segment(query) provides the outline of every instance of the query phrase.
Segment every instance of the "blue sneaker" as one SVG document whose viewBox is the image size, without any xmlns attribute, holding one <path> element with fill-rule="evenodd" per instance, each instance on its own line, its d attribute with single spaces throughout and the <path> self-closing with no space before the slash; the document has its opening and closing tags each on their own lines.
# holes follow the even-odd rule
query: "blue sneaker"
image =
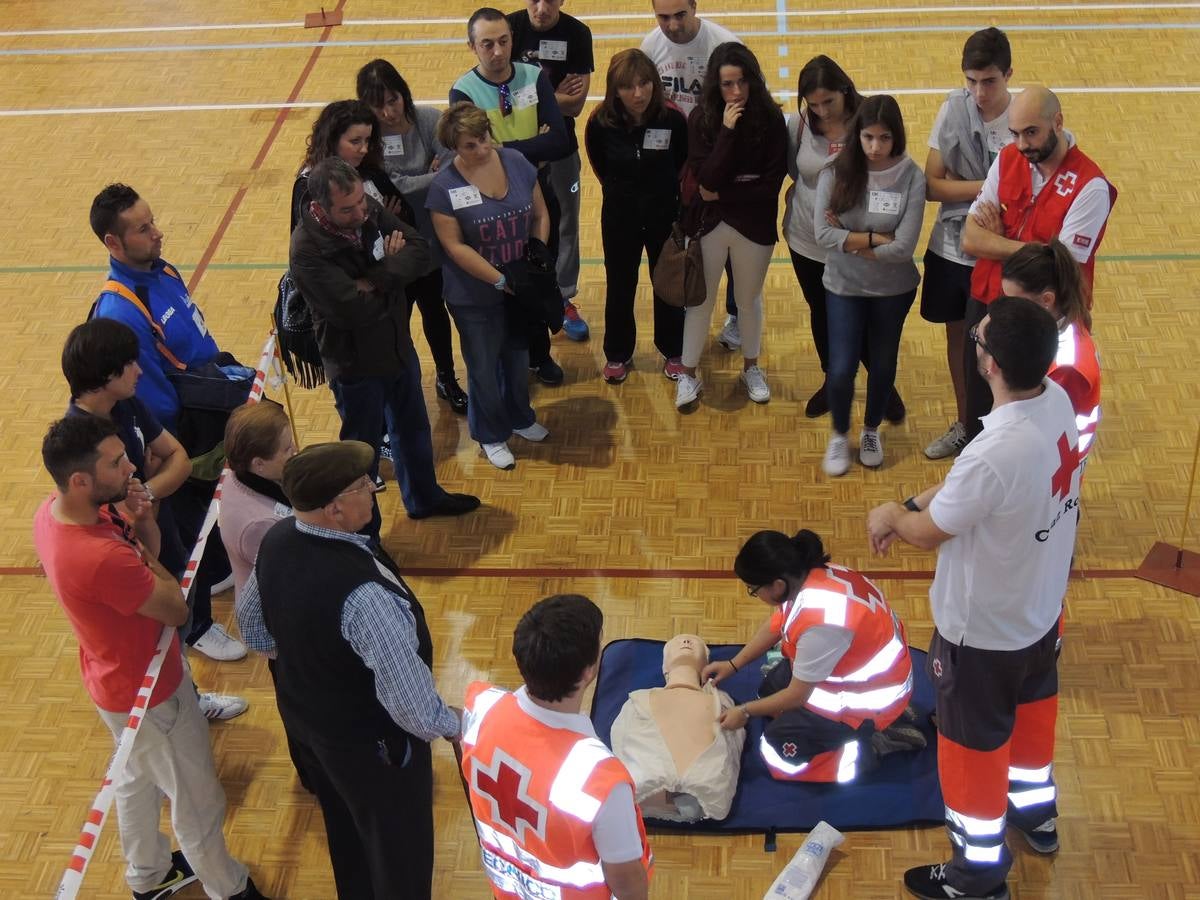
<svg viewBox="0 0 1200 900">
<path fill-rule="evenodd" d="M 563 330 L 569 339 L 579 342 L 589 339 L 590 330 L 586 321 L 581 317 L 577 307 L 571 301 L 563 299 Z"/>
</svg>

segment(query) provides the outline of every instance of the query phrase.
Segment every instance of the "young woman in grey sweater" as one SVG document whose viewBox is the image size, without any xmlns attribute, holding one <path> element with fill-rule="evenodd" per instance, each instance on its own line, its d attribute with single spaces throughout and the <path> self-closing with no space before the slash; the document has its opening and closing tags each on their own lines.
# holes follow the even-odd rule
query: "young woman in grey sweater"
<svg viewBox="0 0 1200 900">
<path fill-rule="evenodd" d="M 828 250 L 823 278 L 827 299 L 830 360 L 826 386 L 834 426 L 823 461 L 823 470 L 832 477 L 844 474 L 850 466 L 849 427 L 855 379 L 864 338 L 870 359 L 864 424 L 858 455 L 863 466 L 876 467 L 883 463 L 883 447 L 878 431 L 895 378 L 900 339 L 905 319 L 914 301 L 920 277 L 913 260 L 923 220 L 926 184 L 921 168 L 905 154 L 905 129 L 898 104 L 890 95 L 876 95 L 865 100 L 852 121 L 843 152 L 819 175 L 814 213 L 816 242 Z"/>
</svg>

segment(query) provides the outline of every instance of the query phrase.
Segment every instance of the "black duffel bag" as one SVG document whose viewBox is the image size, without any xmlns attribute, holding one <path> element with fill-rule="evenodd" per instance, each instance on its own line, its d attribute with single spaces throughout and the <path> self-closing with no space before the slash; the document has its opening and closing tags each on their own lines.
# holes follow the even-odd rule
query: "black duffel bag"
<svg viewBox="0 0 1200 900">
<path fill-rule="evenodd" d="M 544 242 L 531 237 L 527 243 L 524 257 L 501 266 L 510 293 L 506 294 L 506 313 L 510 328 L 516 331 L 523 331 L 536 324 L 543 324 L 554 334 L 561 330 L 563 319 L 563 302 L 557 279 L 555 259 Z"/>
</svg>

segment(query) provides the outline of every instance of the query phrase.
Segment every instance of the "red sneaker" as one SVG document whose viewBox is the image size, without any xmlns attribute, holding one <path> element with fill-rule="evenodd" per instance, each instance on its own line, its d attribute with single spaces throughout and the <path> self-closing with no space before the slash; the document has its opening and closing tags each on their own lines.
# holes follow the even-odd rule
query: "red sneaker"
<svg viewBox="0 0 1200 900">
<path fill-rule="evenodd" d="M 664 360 L 663 373 L 670 380 L 677 381 L 679 377 L 685 370 L 680 357 L 672 357 Z"/>
<path fill-rule="evenodd" d="M 619 384 L 626 380 L 628 373 L 629 364 L 615 361 L 607 361 L 602 371 L 603 378 L 610 384 Z"/>
</svg>

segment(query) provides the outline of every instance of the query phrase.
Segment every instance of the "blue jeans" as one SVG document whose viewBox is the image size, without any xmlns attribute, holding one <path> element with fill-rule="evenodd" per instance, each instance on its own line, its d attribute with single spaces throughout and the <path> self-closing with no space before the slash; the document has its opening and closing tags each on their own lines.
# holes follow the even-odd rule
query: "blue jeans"
<svg viewBox="0 0 1200 900">
<path fill-rule="evenodd" d="M 438 483 L 434 466 L 431 431 L 421 384 L 420 364 L 410 342 L 401 353 L 402 372 L 391 375 L 341 376 L 331 379 L 330 384 L 342 422 L 339 438 L 343 440 L 357 440 L 372 445 L 376 454 L 372 475 L 377 473 L 380 440 L 386 422 L 393 456 L 393 466 L 405 508 L 409 513 L 418 515 L 429 512 L 446 494 Z M 370 529 L 371 534 L 378 535 L 379 515 L 376 507 Z"/>
<path fill-rule="evenodd" d="M 523 333 L 512 334 L 508 326 L 503 305 L 492 306 L 451 306 L 451 313 L 459 330 L 461 351 L 467 370 L 469 404 L 467 417 L 470 436 L 481 444 L 506 442 L 514 430 L 529 427 L 537 420 L 530 403 L 528 386 L 530 358 L 528 336 Z"/>
<path fill-rule="evenodd" d="M 916 288 L 902 294 L 883 297 L 845 296 L 826 291 L 829 340 L 829 366 L 827 374 L 827 394 L 835 432 L 847 434 L 856 376 L 865 338 L 869 359 L 865 420 L 865 427 L 876 428 L 882 420 L 887 400 L 894 386 L 900 340 L 905 319 L 916 297 Z"/>
</svg>

